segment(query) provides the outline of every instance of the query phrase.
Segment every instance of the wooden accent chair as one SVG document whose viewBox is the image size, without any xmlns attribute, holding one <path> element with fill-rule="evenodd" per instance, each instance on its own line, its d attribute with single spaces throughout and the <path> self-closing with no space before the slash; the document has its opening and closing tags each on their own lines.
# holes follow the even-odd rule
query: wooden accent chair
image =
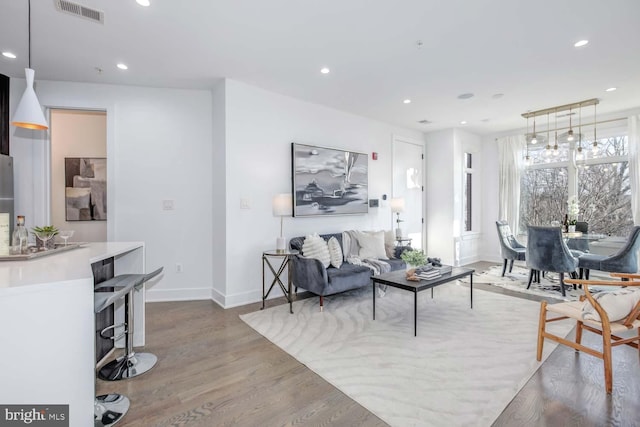
<svg viewBox="0 0 640 427">
<path fill-rule="evenodd" d="M 628 314 L 617 320 L 610 321 L 609 314 L 615 315 L 606 311 L 598 301 L 599 297 L 591 294 L 588 286 L 624 286 L 633 289 L 640 289 L 640 274 L 611 273 L 611 275 L 628 281 L 609 280 L 605 281 L 594 281 L 579 279 L 566 279 L 567 283 L 583 285 L 584 296 L 578 301 L 549 304 L 544 300 L 541 304 L 539 323 L 537 349 L 537 361 L 541 360 L 545 338 L 573 348 L 599 358 L 603 360 L 606 392 L 610 394 L 612 390 L 612 364 L 611 351 L 612 347 L 624 344 L 632 346 L 640 351 L 640 301 L 638 301 Z M 564 338 L 547 332 L 545 328 L 546 323 L 565 319 L 576 319 L 575 343 Z M 602 351 L 595 350 L 581 344 L 583 329 L 601 335 L 603 340 Z M 583 309 L 584 301 L 590 302 L 601 321 L 583 319 Z M 623 338 L 614 334 L 635 329 L 635 335 L 629 338 Z M 560 316 L 547 319 L 547 312 L 551 312 Z M 624 295 L 617 295 L 612 298 L 626 297 Z"/>
</svg>

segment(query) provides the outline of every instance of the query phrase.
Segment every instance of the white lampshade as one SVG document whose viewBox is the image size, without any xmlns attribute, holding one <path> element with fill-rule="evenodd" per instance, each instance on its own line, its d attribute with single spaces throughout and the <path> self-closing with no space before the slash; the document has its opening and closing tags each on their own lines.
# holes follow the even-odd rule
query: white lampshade
<svg viewBox="0 0 640 427">
<path fill-rule="evenodd" d="M 405 207 L 405 202 L 404 198 L 398 197 L 400 198 L 392 198 L 390 202 L 391 211 L 395 213 L 401 213 L 404 211 Z"/>
<path fill-rule="evenodd" d="M 285 194 L 279 194 L 273 197 L 272 203 L 273 211 L 273 216 L 291 216 L 292 212 L 292 195 L 289 193 Z"/>
<path fill-rule="evenodd" d="M 27 85 L 24 93 L 19 103 L 13 118 L 12 125 L 28 129 L 45 130 L 49 128 L 45 118 L 41 107 L 33 87 L 35 71 L 30 68 L 26 68 L 25 71 Z"/>
</svg>

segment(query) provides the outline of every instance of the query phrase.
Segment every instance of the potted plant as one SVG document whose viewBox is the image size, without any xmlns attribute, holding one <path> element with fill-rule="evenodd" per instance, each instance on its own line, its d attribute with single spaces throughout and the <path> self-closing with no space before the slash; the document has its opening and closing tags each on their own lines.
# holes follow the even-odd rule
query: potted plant
<svg viewBox="0 0 640 427">
<path fill-rule="evenodd" d="M 36 237 L 36 248 L 44 250 L 49 249 L 55 249 L 55 243 L 53 237 L 58 234 L 58 230 L 55 226 L 49 225 L 48 226 L 38 227 L 33 227 L 32 231 Z"/>
<path fill-rule="evenodd" d="M 404 251 L 401 255 L 401 259 L 409 266 L 413 267 L 417 267 L 425 265 L 427 261 L 427 257 L 422 250 L 417 250 L 408 250 Z"/>
</svg>

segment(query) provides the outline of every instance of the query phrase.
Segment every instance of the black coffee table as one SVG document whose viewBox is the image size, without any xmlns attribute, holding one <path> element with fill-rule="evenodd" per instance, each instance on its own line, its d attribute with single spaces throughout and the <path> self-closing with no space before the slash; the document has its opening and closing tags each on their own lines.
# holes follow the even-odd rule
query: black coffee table
<svg viewBox="0 0 640 427">
<path fill-rule="evenodd" d="M 417 336 L 417 296 L 419 292 L 427 289 L 431 289 L 431 295 L 433 299 L 433 288 L 440 285 L 468 276 L 470 277 L 470 298 L 471 308 L 473 308 L 473 277 L 474 269 L 459 267 L 454 267 L 450 273 L 443 274 L 442 276 L 431 280 L 421 280 L 417 282 L 406 280 L 406 270 L 400 270 L 372 277 L 373 291 L 373 321 L 375 317 L 376 283 L 410 291 L 414 293 L 414 336 Z"/>
</svg>

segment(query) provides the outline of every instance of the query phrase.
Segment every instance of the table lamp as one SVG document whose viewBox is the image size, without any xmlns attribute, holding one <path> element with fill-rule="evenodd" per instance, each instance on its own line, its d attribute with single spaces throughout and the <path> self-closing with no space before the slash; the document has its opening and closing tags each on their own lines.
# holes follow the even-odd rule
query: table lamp
<svg viewBox="0 0 640 427">
<path fill-rule="evenodd" d="M 281 221 L 280 235 L 277 239 L 276 250 L 277 252 L 282 253 L 286 251 L 286 245 L 285 239 L 283 236 L 283 217 L 287 216 L 291 216 L 292 212 L 292 194 L 279 194 L 274 196 L 272 201 L 273 215 L 275 216 L 279 216 Z"/>
<path fill-rule="evenodd" d="M 404 212 L 405 204 L 404 198 L 399 197 L 397 198 L 392 198 L 390 202 L 391 210 L 394 214 L 395 212 L 397 216 L 396 223 L 397 221 L 397 227 L 395 233 L 397 239 L 402 239 L 402 231 L 400 227 L 400 222 L 404 221 L 400 219 L 400 213 Z"/>
</svg>

